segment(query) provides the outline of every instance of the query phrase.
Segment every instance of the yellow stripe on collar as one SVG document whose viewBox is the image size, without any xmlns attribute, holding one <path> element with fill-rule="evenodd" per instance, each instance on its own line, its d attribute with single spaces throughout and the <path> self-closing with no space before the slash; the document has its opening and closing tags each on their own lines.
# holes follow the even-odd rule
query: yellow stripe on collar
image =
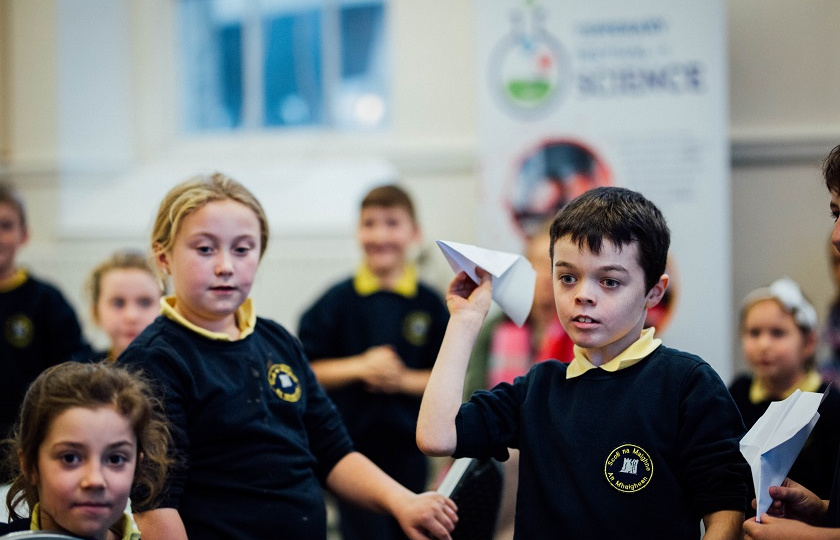
<svg viewBox="0 0 840 540">
<path fill-rule="evenodd" d="M 609 372 L 616 372 L 636 364 L 644 359 L 662 343 L 660 339 L 654 337 L 655 330 L 651 327 L 643 330 L 639 339 L 628 347 L 617 356 L 602 366 L 596 366 L 590 362 L 584 349 L 574 345 L 574 358 L 567 369 L 566 378 L 569 379 L 577 377 L 592 369 L 599 368 Z"/>
<path fill-rule="evenodd" d="M 801 383 L 786 390 L 783 395 L 777 398 L 771 396 L 758 380 L 754 378 L 749 391 L 749 399 L 751 403 L 756 404 L 764 401 L 773 400 L 781 400 L 785 399 L 795 392 L 797 389 L 803 392 L 817 392 L 822 382 L 820 375 L 816 370 L 810 370 Z"/>
<path fill-rule="evenodd" d="M 210 339 L 222 341 L 235 341 L 231 337 L 224 333 L 211 331 L 196 325 L 189 321 L 175 310 L 176 296 L 168 296 L 160 300 L 161 308 L 161 314 L 179 324 L 197 333 Z M 238 309 L 236 313 L 236 320 L 240 331 L 240 335 L 239 339 L 243 339 L 253 333 L 256 322 L 256 315 L 253 306 L 252 300 L 249 296 Z"/>
<path fill-rule="evenodd" d="M 12 276 L 0 282 L 0 293 L 4 292 L 8 292 L 17 288 L 27 281 L 28 275 L 25 269 L 19 268 Z"/>
<path fill-rule="evenodd" d="M 111 530 L 122 540 L 140 540 L 140 533 L 132 519 L 127 513 L 123 513 L 119 522 Z M 30 531 L 41 531 L 40 503 L 36 503 L 31 513 L 30 520 Z"/>
<path fill-rule="evenodd" d="M 353 284 L 356 292 L 362 296 L 367 296 L 383 290 L 387 290 L 408 298 L 412 298 L 417 294 L 418 284 L 417 271 L 415 265 L 406 265 L 404 271 L 395 285 L 392 289 L 385 289 L 380 280 L 366 265 L 361 265 L 354 276 Z"/>
</svg>

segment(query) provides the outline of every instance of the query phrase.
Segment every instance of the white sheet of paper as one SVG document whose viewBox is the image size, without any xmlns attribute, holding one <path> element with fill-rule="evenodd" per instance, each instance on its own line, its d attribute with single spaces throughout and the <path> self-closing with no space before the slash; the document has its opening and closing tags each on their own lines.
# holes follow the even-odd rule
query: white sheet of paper
<svg viewBox="0 0 840 540">
<path fill-rule="evenodd" d="M 741 452 L 750 466 L 757 499 L 757 517 L 767 511 L 772 501 L 768 491 L 769 487 L 782 483 L 820 416 L 817 410 L 824 397 L 823 393 L 796 391 L 784 400 L 771 403 L 767 410 L 741 440 L 740 445 Z"/>
<path fill-rule="evenodd" d="M 522 326 L 527 318 L 533 302 L 536 278 L 536 272 L 528 261 L 522 255 L 491 250 L 467 244 L 437 240 L 438 245 L 454 272 L 464 271 L 476 283 L 480 282 L 475 272 L 476 267 L 480 267 L 492 275 L 492 297 L 505 313 L 517 326 Z"/>
</svg>

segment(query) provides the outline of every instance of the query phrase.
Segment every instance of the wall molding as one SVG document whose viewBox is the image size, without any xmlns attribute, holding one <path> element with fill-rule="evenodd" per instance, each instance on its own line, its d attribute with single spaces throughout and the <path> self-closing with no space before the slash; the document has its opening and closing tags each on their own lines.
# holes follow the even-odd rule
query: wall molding
<svg viewBox="0 0 840 540">
<path fill-rule="evenodd" d="M 731 161 L 733 167 L 740 167 L 797 164 L 812 164 L 818 167 L 829 151 L 840 142 L 840 130 L 836 129 L 776 132 L 772 130 L 742 130 L 732 130 L 730 137 Z"/>
</svg>

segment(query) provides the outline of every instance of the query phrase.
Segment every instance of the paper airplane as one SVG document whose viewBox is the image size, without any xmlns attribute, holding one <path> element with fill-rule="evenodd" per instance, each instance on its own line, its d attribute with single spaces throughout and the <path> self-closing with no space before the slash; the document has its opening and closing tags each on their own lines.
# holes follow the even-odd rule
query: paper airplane
<svg viewBox="0 0 840 540">
<path fill-rule="evenodd" d="M 437 240 L 437 243 L 454 272 L 458 273 L 464 271 L 475 283 L 481 283 L 475 272 L 476 267 L 480 267 L 492 275 L 492 297 L 505 313 L 516 324 L 521 327 L 527 318 L 533 302 L 536 279 L 536 272 L 528 261 L 522 255 L 491 250 L 471 245 L 447 241 Z"/>
<path fill-rule="evenodd" d="M 757 500 L 757 519 L 768 510 L 772 502 L 768 490 L 770 486 L 778 486 L 782 483 L 820 416 L 817 409 L 827 393 L 803 392 L 798 389 L 785 400 L 772 402 L 767 410 L 741 440 L 740 445 L 741 452 L 750 466 Z"/>
</svg>

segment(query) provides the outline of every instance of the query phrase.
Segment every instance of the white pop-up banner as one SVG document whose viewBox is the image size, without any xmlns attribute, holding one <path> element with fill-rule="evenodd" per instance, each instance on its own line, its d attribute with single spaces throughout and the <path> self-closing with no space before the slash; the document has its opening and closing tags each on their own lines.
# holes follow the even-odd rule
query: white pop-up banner
<svg viewBox="0 0 840 540">
<path fill-rule="evenodd" d="M 730 207 L 725 5 L 721 0 L 698 2 L 597 0 L 593 2 L 558 0 L 541 3 L 523 0 L 477 1 L 479 137 L 478 146 L 482 185 L 479 244 L 487 248 L 520 251 L 525 235 L 577 194 L 598 185 L 617 185 L 640 191 L 660 207 L 673 231 L 669 270 L 674 286 L 662 311 L 651 314 L 667 344 L 700 355 L 714 366 L 726 382 L 731 374 L 731 334 Z"/>
</svg>

